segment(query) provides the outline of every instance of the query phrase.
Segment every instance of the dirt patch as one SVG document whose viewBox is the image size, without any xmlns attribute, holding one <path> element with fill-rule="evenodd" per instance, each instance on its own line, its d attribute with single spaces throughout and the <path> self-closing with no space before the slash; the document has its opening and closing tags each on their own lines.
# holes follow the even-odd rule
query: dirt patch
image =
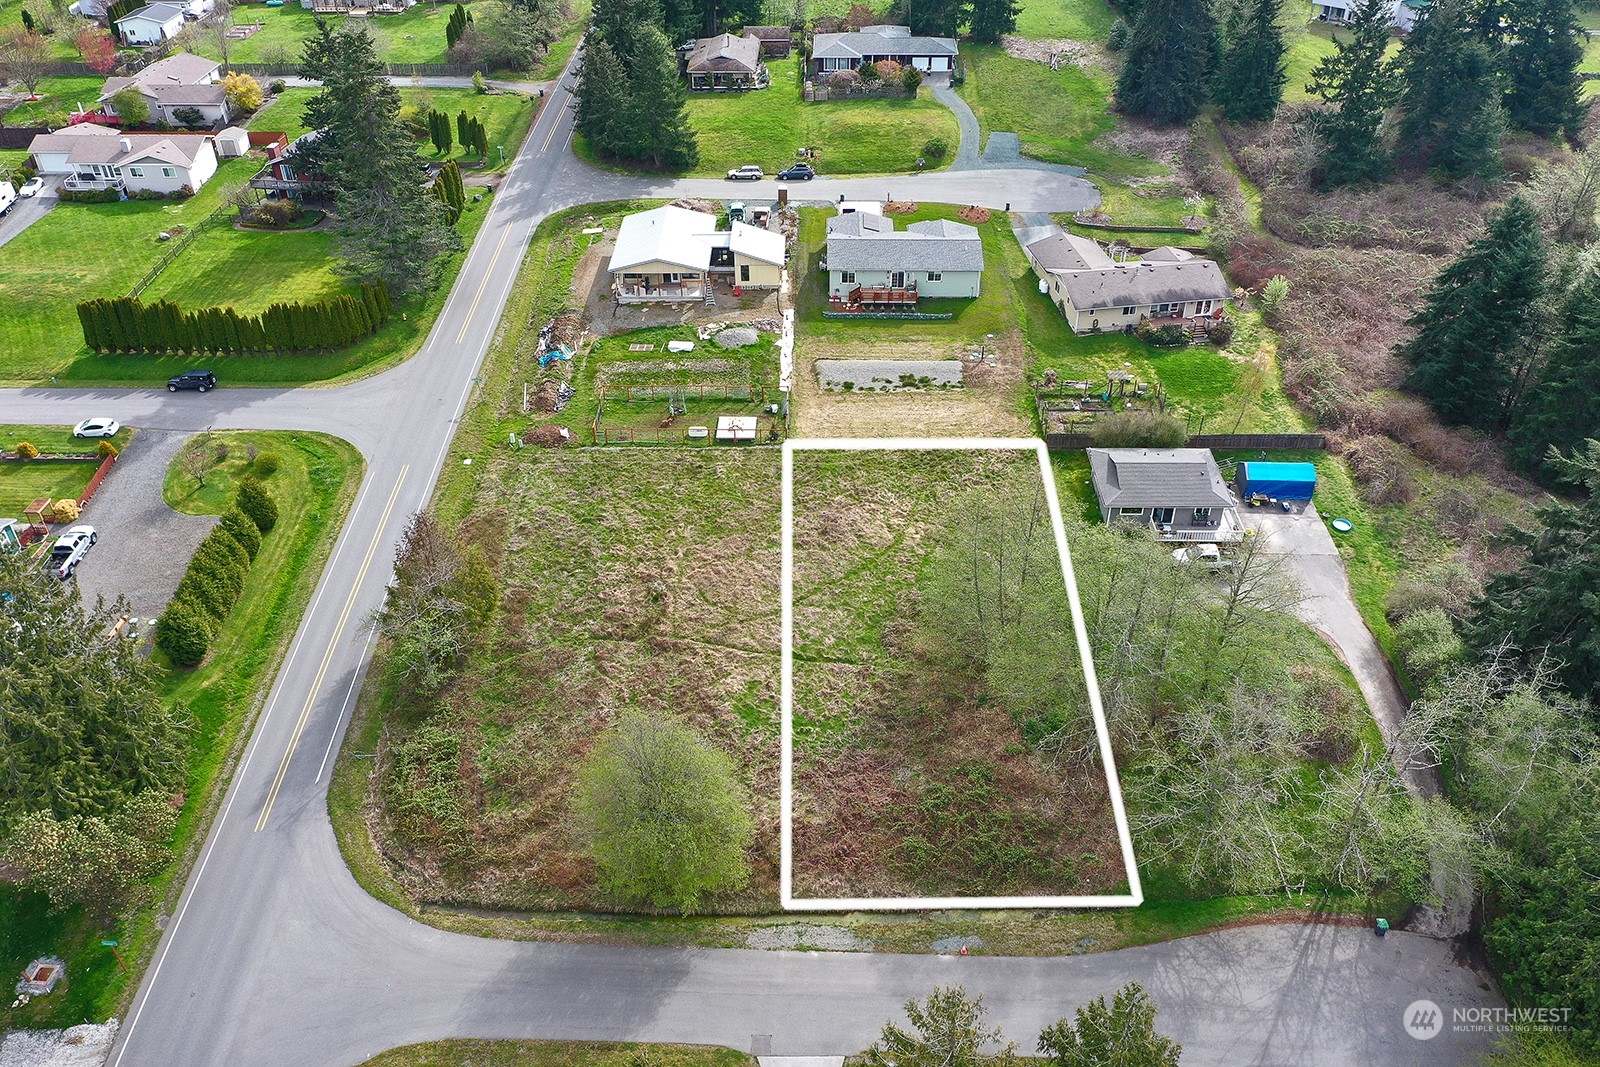
<svg viewBox="0 0 1600 1067">
<path fill-rule="evenodd" d="M 978 206 L 969 206 L 961 209 L 958 213 L 958 217 L 965 222 L 977 224 L 988 222 L 991 216 L 991 210 Z"/>
<path fill-rule="evenodd" d="M 651 327 L 720 323 L 726 326 L 741 326 L 756 322 L 782 320 L 778 290 L 753 290 L 741 286 L 740 296 L 733 295 L 731 276 L 708 280 L 715 303 L 709 305 L 700 299 L 666 303 L 622 304 L 613 297 L 610 273 L 605 268 L 614 250 L 614 239 L 609 238 L 595 244 L 586 251 L 575 271 L 571 292 L 583 296 L 583 321 L 591 334 L 610 335 Z"/>
<path fill-rule="evenodd" d="M 1190 136 L 1184 127 L 1153 127 L 1122 115 L 1114 129 L 1096 139 L 1095 146 L 1113 150 L 1123 154 L 1142 157 L 1178 169 L 1182 168 L 1182 157 Z M 1172 182 L 1171 175 L 1152 179 L 1161 182 Z M 1136 179 L 1125 183 L 1132 185 L 1139 184 Z"/>
<path fill-rule="evenodd" d="M 792 430 L 798 436 L 831 437 L 905 436 L 914 437 L 959 436 L 1019 436 L 1028 433 L 1028 426 L 1016 408 L 1015 398 L 1022 385 L 1024 353 L 1020 330 L 999 336 L 989 347 L 990 359 L 971 361 L 974 346 L 968 343 L 807 341 L 796 357 Z M 853 395 L 821 389 L 816 363 L 820 359 L 918 360 L 957 359 L 965 363 L 963 389 Z"/>
<path fill-rule="evenodd" d="M 579 443 L 577 436 L 569 427 L 545 424 L 533 428 L 523 434 L 522 440 L 524 444 L 542 447 L 558 447 Z"/>
<path fill-rule="evenodd" d="M 1008 34 L 1002 36 L 1002 44 L 1007 54 L 1011 57 L 1045 64 L 1056 70 L 1064 63 L 1092 72 L 1108 66 L 1108 55 L 1102 44 L 1066 39 L 1031 39 Z"/>
<path fill-rule="evenodd" d="M 835 951 L 871 951 L 872 943 L 841 927 L 797 923 L 778 926 L 766 926 L 750 931 L 745 938 L 746 947 L 756 949 L 814 950 Z"/>
<path fill-rule="evenodd" d="M 918 208 L 918 203 L 909 201 L 894 201 L 892 200 L 885 203 L 882 210 L 886 214 L 905 214 L 914 213 Z"/>
</svg>

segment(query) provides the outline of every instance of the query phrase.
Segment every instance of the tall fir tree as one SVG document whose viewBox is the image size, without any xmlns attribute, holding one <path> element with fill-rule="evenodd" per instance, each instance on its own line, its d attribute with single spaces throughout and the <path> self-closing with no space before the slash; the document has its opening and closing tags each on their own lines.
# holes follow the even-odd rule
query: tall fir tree
<svg viewBox="0 0 1600 1067">
<path fill-rule="evenodd" d="M 340 219 L 338 234 L 343 272 L 359 277 L 380 279 L 398 292 L 414 292 L 434 286 L 443 257 L 460 247 L 460 238 L 444 221 L 442 207 L 420 183 L 421 160 L 415 141 L 399 118 L 399 97 L 375 51 L 374 40 L 358 27 L 335 30 L 318 18 L 316 32 L 306 43 L 301 75 L 321 83 L 322 89 L 304 108 L 307 125 L 322 132 L 311 144 L 311 170 L 330 176 Z"/>
<path fill-rule="evenodd" d="M 699 159 L 694 131 L 687 117 L 687 91 L 679 74 L 677 55 L 663 32 L 650 26 L 640 36 L 641 54 L 636 58 L 629 84 L 633 115 L 631 145 L 627 157 L 648 162 L 655 168 L 685 169 L 693 166 Z"/>
<path fill-rule="evenodd" d="M 909 5 L 909 23 L 912 33 L 921 36 L 955 37 L 962 23 L 970 18 L 973 0 L 919 0 Z"/>
<path fill-rule="evenodd" d="M 1281 102 L 1287 78 L 1284 59 L 1285 47 L 1280 24 L 1281 0 L 1256 0 L 1239 8 L 1240 20 L 1222 53 L 1212 91 L 1213 97 L 1227 119 L 1237 122 L 1263 121 L 1272 118 Z"/>
<path fill-rule="evenodd" d="M 1017 0 L 972 0 L 969 22 L 969 31 L 973 40 L 980 43 L 998 43 L 1002 36 L 1015 30 L 1017 17 L 1022 7 Z"/>
<path fill-rule="evenodd" d="M 1503 175 L 1500 147 L 1505 125 L 1497 67 L 1489 46 L 1479 37 L 1462 0 L 1440 0 L 1425 12 L 1407 40 L 1398 64 L 1401 79 L 1399 141 L 1406 155 L 1453 178 L 1475 177 L 1487 183 L 1498 182 Z"/>
<path fill-rule="evenodd" d="M 1397 346 L 1396 353 L 1410 368 L 1407 385 L 1428 401 L 1444 421 L 1496 433 L 1504 430 L 1511 411 L 1517 406 L 1537 344 L 1538 306 L 1545 293 L 1546 252 L 1535 212 L 1519 195 L 1489 221 L 1486 231 L 1436 276 L 1424 304 L 1407 323 L 1417 331 L 1413 338 Z"/>
<path fill-rule="evenodd" d="M 1390 71 L 1384 57 L 1390 38 L 1390 3 L 1386 0 L 1363 0 L 1355 10 L 1350 37 L 1335 41 L 1335 53 L 1318 62 L 1307 90 L 1333 107 L 1318 117 L 1316 128 L 1324 149 L 1321 166 L 1323 186 L 1336 186 L 1377 179 L 1388 167 L 1380 135 L 1381 124 L 1393 94 Z"/>
<path fill-rule="evenodd" d="M 1589 274 L 1566 294 L 1554 341 L 1548 346 L 1534 386 L 1525 390 L 1508 434 L 1509 456 L 1517 468 L 1549 482 L 1556 471 L 1545 463 L 1551 446 L 1566 454 L 1579 447 L 1586 438 L 1600 438 L 1600 348 L 1600 270 Z"/>
<path fill-rule="evenodd" d="M 1145 0 L 1130 36 L 1125 62 L 1115 87 L 1115 106 L 1122 112 L 1165 124 L 1189 123 L 1204 105 L 1215 36 L 1215 26 L 1208 0 Z"/>
<path fill-rule="evenodd" d="M 631 105 L 628 76 L 611 44 L 603 38 L 587 45 L 584 52 L 577 96 L 576 127 L 600 156 L 617 156 L 628 137 L 626 129 Z"/>
<path fill-rule="evenodd" d="M 1506 78 L 1505 106 L 1512 124 L 1547 138 L 1561 131 L 1572 137 L 1582 125 L 1584 111 L 1578 97 L 1582 84 L 1578 69 L 1583 54 L 1571 0 L 1513 0 L 1508 14 L 1514 32 L 1507 43 L 1503 61 Z"/>
</svg>

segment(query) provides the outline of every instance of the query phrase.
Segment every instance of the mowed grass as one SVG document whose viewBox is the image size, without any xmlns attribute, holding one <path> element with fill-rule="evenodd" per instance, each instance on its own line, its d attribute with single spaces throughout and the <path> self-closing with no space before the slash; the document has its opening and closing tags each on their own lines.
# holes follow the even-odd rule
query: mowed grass
<svg viewBox="0 0 1600 1067">
<path fill-rule="evenodd" d="M 590 1042 L 454 1039 L 396 1048 L 365 1061 L 366 1067 L 640 1067 L 754 1067 L 756 1058 L 731 1049 L 708 1046 Z"/>
<path fill-rule="evenodd" d="M 767 89 L 740 93 L 690 93 L 687 112 L 698 136 L 700 159 L 695 175 L 723 176 L 730 168 L 755 163 L 771 174 L 795 160 L 797 149 L 813 145 L 821 150 L 814 165 L 825 176 L 911 172 L 925 144 L 934 137 L 943 138 L 953 151 L 959 140 L 959 127 L 952 113 L 923 88 L 914 99 L 868 99 L 806 104 L 799 96 L 798 53 L 788 58 L 768 61 L 773 84 Z"/>
<path fill-rule="evenodd" d="M 355 20 L 373 38 L 379 60 L 390 64 L 445 62 L 445 28 L 452 5 L 418 4 L 404 13 L 380 15 Z M 258 24 L 262 27 L 247 39 L 230 41 L 228 60 L 235 63 L 279 62 L 285 57 L 298 64 L 306 40 L 315 34 L 316 13 L 291 3 L 276 9 L 253 3 L 235 8 L 230 17 L 234 26 Z M 217 60 L 222 58 L 214 39 L 208 34 L 192 44 L 190 50 Z M 476 0 L 468 9 L 478 11 L 500 0 Z M 323 16 L 335 30 L 346 20 L 336 16 Z"/>
<path fill-rule="evenodd" d="M 243 313 L 257 314 L 276 301 L 292 300 L 309 303 L 355 288 L 333 273 L 337 242 L 332 230 L 271 232 L 235 230 L 232 226 L 213 225 L 196 237 L 190 247 L 167 268 L 141 297 L 146 303 L 166 298 L 187 307 L 231 305 Z"/>
<path fill-rule="evenodd" d="M 3 114 L 6 125 L 31 125 L 41 123 L 52 117 L 59 119 L 80 107 L 93 110 L 104 85 L 105 78 L 90 75 L 53 77 L 42 78 L 37 88 L 40 99 L 23 102 Z"/>
<path fill-rule="evenodd" d="M 98 459 L 78 462 L 0 461 L 0 519 L 11 518 L 22 520 L 25 508 L 36 499 L 47 496 L 53 500 L 78 499 L 99 465 Z"/>
<path fill-rule="evenodd" d="M 1102 0 L 1023 0 L 1016 21 L 1016 34 L 1023 37 L 1041 39 L 1066 39 L 1103 42 L 1117 14 Z"/>
</svg>

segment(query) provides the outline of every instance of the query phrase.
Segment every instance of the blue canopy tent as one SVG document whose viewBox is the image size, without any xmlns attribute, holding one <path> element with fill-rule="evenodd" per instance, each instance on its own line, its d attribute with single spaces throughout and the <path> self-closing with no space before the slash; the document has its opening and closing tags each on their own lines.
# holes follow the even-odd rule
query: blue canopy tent
<svg viewBox="0 0 1600 1067">
<path fill-rule="evenodd" d="M 1236 468 L 1235 482 L 1243 499 L 1248 500 L 1256 493 L 1273 499 L 1297 501 L 1309 501 L 1313 496 L 1316 485 L 1316 470 L 1312 463 L 1269 462 L 1240 462 Z"/>
</svg>

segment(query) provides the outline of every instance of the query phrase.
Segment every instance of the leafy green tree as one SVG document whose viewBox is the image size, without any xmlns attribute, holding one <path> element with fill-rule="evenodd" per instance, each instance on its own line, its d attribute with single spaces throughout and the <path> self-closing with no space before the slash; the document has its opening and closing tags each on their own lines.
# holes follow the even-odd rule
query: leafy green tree
<svg viewBox="0 0 1600 1067">
<path fill-rule="evenodd" d="M 1583 54 L 1571 0 L 1513 0 L 1509 7 L 1512 34 L 1506 44 L 1503 62 L 1506 75 L 1505 107 L 1513 124 L 1542 136 L 1552 136 L 1560 131 L 1572 136 L 1581 128 L 1584 110 L 1578 98 L 1582 83 L 1577 70 Z"/>
<path fill-rule="evenodd" d="M 132 641 L 106 641 L 105 635 L 127 604 L 99 604 L 85 611 L 74 583 L 56 583 L 20 553 L 0 554 L 0 586 L 10 595 L 0 605 L 0 836 L 25 813 L 49 811 L 59 818 L 107 815 L 117 810 L 128 796 L 147 789 L 175 788 L 182 775 L 187 749 L 183 709 L 166 706 L 159 692 L 159 671 L 138 654 Z"/>
<path fill-rule="evenodd" d="M 122 120 L 125 126 L 134 127 L 142 125 L 149 120 L 149 106 L 141 91 L 135 87 L 129 86 L 112 95 L 109 101 L 112 110 Z"/>
<path fill-rule="evenodd" d="M 935 988 L 925 1002 L 909 999 L 904 1008 L 911 1029 L 904 1029 L 893 1021 L 886 1023 L 878 1041 L 866 1051 L 863 1058 L 870 1067 L 1009 1067 L 1016 1062 L 1015 1044 L 1006 1044 L 994 1053 L 985 1053 L 985 1046 L 999 1043 L 1002 1035 L 998 1027 L 988 1027 L 983 1023 L 987 1014 L 982 995 L 971 997 L 960 984 Z"/>
<path fill-rule="evenodd" d="M 31 812 L 16 823 L 5 850 L 5 859 L 24 873 L 23 884 L 46 894 L 56 909 L 82 907 L 102 926 L 149 894 L 147 883 L 172 857 L 170 845 L 178 814 L 166 792 L 146 791 L 135 795 L 106 816 L 73 815 L 59 820 L 48 810 Z"/>
<path fill-rule="evenodd" d="M 1349 37 L 1335 41 L 1335 53 L 1322 59 L 1313 70 L 1308 90 L 1333 108 L 1319 116 L 1315 127 L 1323 144 L 1322 183 L 1330 187 L 1378 179 L 1388 167 L 1379 129 L 1393 94 L 1391 73 L 1384 58 L 1389 42 L 1390 4 L 1385 0 L 1363 0 L 1355 10 Z"/>
<path fill-rule="evenodd" d="M 1037 1051 L 1055 1067 L 1178 1067 L 1182 1048 L 1177 1043 L 1156 1033 L 1154 1025 L 1157 1009 L 1140 984 L 1131 981 L 1115 993 L 1110 1006 L 1103 995 L 1076 1009 L 1074 1021 L 1063 1018 L 1046 1028 L 1039 1037 Z"/>
<path fill-rule="evenodd" d="M 1216 31 L 1210 5 L 1203 0 L 1145 0 L 1130 36 L 1125 62 L 1116 82 L 1115 105 L 1122 112 L 1166 124 L 1186 123 L 1196 117 L 1205 101 Z"/>
<path fill-rule="evenodd" d="M 1487 183 L 1498 182 L 1504 174 L 1500 151 L 1505 122 L 1495 58 L 1469 21 L 1464 0 L 1439 0 L 1425 13 L 1409 37 L 1398 64 L 1401 79 L 1399 141 L 1416 158 L 1454 178 L 1475 177 Z"/>
<path fill-rule="evenodd" d="M 319 18 L 316 31 L 306 44 L 300 75 L 321 83 L 323 89 L 305 107 L 305 122 L 321 135 L 300 147 L 298 165 L 331 178 L 340 218 L 339 238 L 343 271 L 361 278 L 381 280 L 394 292 L 409 293 L 434 286 L 443 256 L 460 248 L 460 237 L 445 222 L 443 208 L 417 181 L 422 164 L 415 141 L 399 117 L 399 97 L 375 51 L 374 41 L 357 25 L 334 30 Z M 320 342 L 299 347 L 324 347 Z"/>
<path fill-rule="evenodd" d="M 1020 12 L 1021 6 L 1018 0 L 972 0 L 969 22 L 969 31 L 972 39 L 980 43 L 997 43 L 1002 36 L 1015 30 L 1017 16 Z"/>
<path fill-rule="evenodd" d="M 252 520 L 263 535 L 271 531 L 278 519 L 278 506 L 266 487 L 255 477 L 247 475 L 239 480 L 236 491 L 235 506 L 246 514 Z"/>
<path fill-rule="evenodd" d="M 484 44 L 483 62 L 489 69 L 531 70 L 558 37 L 563 16 L 561 0 L 521 0 L 503 6 L 491 7 L 477 27 Z"/>
<path fill-rule="evenodd" d="M 1231 34 L 1222 55 L 1211 93 L 1227 119 L 1238 122 L 1264 121 L 1271 118 L 1281 102 L 1287 78 L 1284 59 L 1285 49 L 1280 23 L 1281 0 L 1257 0 L 1240 8 L 1242 15 L 1236 32 Z"/>
<path fill-rule="evenodd" d="M 743 887 L 749 875 L 745 853 L 755 836 L 748 798 L 738 780 L 732 761 L 680 722 L 628 714 L 595 746 L 579 768 L 574 804 L 579 834 L 594 856 L 601 890 L 621 900 L 689 913 L 709 894 Z"/>
<path fill-rule="evenodd" d="M 1556 476 L 1588 494 L 1582 503 L 1553 502 L 1538 510 L 1539 530 L 1512 529 L 1510 540 L 1525 550 L 1526 555 L 1517 569 L 1499 574 L 1488 582 L 1463 635 L 1469 645 L 1481 653 L 1508 640 L 1525 662 L 1533 663 L 1547 657 L 1559 664 L 1558 675 L 1569 692 L 1582 699 L 1600 703 L 1600 441 L 1592 438 L 1568 455 L 1553 452 L 1547 462 Z"/>
<path fill-rule="evenodd" d="M 1500 212 L 1490 218 L 1485 234 L 1471 242 L 1434 280 L 1423 305 L 1408 321 L 1416 335 L 1396 347 L 1396 354 L 1411 368 L 1407 384 L 1426 399 L 1445 422 L 1498 432 L 1504 428 L 1525 387 L 1536 345 L 1538 304 L 1545 294 L 1546 252 L 1536 216 L 1527 201 L 1518 195 Z"/>
<path fill-rule="evenodd" d="M 1600 437 L 1600 350 L 1600 273 L 1591 273 L 1568 294 L 1561 318 L 1538 373 L 1538 385 L 1525 391 L 1508 435 L 1510 459 L 1521 469 L 1542 479 L 1550 479 L 1556 472 L 1545 464 L 1552 448 L 1564 453 L 1579 448 L 1586 439 Z"/>
</svg>

